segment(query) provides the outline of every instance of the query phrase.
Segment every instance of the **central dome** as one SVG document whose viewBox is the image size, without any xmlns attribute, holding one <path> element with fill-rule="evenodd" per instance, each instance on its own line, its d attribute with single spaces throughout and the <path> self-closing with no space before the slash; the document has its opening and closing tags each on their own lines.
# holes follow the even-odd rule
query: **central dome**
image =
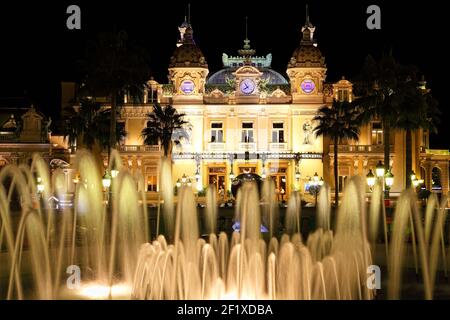
<svg viewBox="0 0 450 320">
<path fill-rule="evenodd" d="M 207 79 L 207 84 L 216 85 L 227 84 L 227 79 L 233 79 L 234 77 L 233 73 L 238 69 L 236 68 L 225 68 L 214 73 Z M 285 77 L 276 71 L 269 68 L 259 68 L 257 67 L 259 71 L 263 73 L 262 79 L 267 80 L 269 85 L 287 85 L 288 83 Z"/>
</svg>

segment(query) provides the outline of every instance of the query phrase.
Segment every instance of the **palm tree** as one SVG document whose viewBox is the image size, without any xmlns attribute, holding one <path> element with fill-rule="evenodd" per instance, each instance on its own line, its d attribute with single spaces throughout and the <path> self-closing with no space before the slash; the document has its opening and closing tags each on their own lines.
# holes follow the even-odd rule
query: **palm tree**
<svg viewBox="0 0 450 320">
<path fill-rule="evenodd" d="M 141 92 L 144 88 L 144 83 L 150 78 L 150 69 L 146 50 L 130 41 L 126 32 L 122 31 L 118 32 L 111 32 L 99 34 L 96 40 L 89 43 L 87 48 L 86 59 L 80 63 L 84 74 L 83 84 L 80 89 L 80 94 L 85 97 L 88 96 L 104 96 L 109 97 L 111 109 L 109 120 L 109 151 L 116 146 L 117 140 L 117 136 L 116 132 L 117 108 L 120 107 L 123 101 L 123 95 L 128 92 Z M 141 97 L 144 95 L 140 94 L 135 97 Z"/>
<path fill-rule="evenodd" d="M 338 146 L 340 141 L 345 140 L 358 140 L 359 138 L 361 120 L 360 118 L 360 114 L 356 108 L 352 104 L 347 101 L 341 101 L 333 100 L 331 107 L 325 106 L 321 107 L 313 120 L 318 121 L 318 125 L 314 128 L 315 136 L 322 136 L 330 138 L 333 142 L 334 148 L 334 173 L 335 195 L 335 205 L 337 208 L 339 201 L 338 174 Z"/>
<path fill-rule="evenodd" d="M 168 157 L 171 153 L 173 144 L 178 144 L 180 136 L 187 136 L 183 127 L 189 123 L 183 119 L 185 115 L 184 113 L 178 113 L 176 109 L 173 106 L 169 105 L 163 107 L 159 104 L 154 104 L 152 112 L 148 114 L 147 126 L 142 131 L 142 136 L 146 145 L 155 145 L 157 144 L 162 146 L 164 151 L 164 156 Z M 174 135 L 178 132 L 177 136 Z"/>
<path fill-rule="evenodd" d="M 381 120 L 383 131 L 384 157 L 384 164 L 386 173 L 390 168 L 390 138 L 392 129 L 396 130 L 397 116 L 397 110 L 406 93 L 405 87 L 408 81 L 415 72 L 415 68 L 403 66 L 397 63 L 391 53 L 388 55 L 384 55 L 378 63 L 370 55 L 367 57 L 362 71 L 357 82 L 356 95 L 360 96 L 352 102 L 359 108 L 362 113 L 362 124 L 366 124 L 375 119 Z"/>
<path fill-rule="evenodd" d="M 99 146 L 104 151 L 109 145 L 109 135 L 110 129 L 109 125 L 111 116 L 111 109 L 102 109 L 101 104 L 92 99 L 85 99 L 80 101 L 80 104 L 78 108 L 72 108 L 64 110 L 63 117 L 63 134 L 70 146 L 80 143 L 89 149 L 93 149 L 95 145 Z M 123 126 L 116 124 L 116 142 L 120 141 L 126 134 Z"/>
<path fill-rule="evenodd" d="M 421 129 L 437 132 L 436 123 L 438 123 L 440 113 L 437 102 L 432 96 L 428 89 L 422 87 L 418 87 L 417 81 L 411 79 L 405 86 L 404 90 L 405 94 L 397 109 L 397 117 L 395 125 L 398 129 L 405 130 L 406 134 L 405 149 L 405 166 L 406 170 L 405 183 L 408 189 L 411 185 L 411 180 L 410 175 L 412 171 L 412 132 Z"/>
</svg>

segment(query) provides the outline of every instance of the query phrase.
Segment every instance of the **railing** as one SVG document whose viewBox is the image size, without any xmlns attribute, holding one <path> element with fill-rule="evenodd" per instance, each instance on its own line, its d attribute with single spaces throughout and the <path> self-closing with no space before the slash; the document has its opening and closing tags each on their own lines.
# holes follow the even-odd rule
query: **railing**
<svg viewBox="0 0 450 320">
<path fill-rule="evenodd" d="M 18 138 L 16 133 L 12 132 L 0 132 L 0 141 L 16 141 L 17 139 Z"/>
<path fill-rule="evenodd" d="M 221 142 L 209 142 L 208 145 L 208 150 L 211 151 L 221 151 L 225 150 L 225 143 Z"/>
<path fill-rule="evenodd" d="M 288 148 L 287 143 L 269 143 L 269 150 L 272 151 L 286 151 Z"/>
<path fill-rule="evenodd" d="M 425 149 L 425 153 L 428 154 L 437 155 L 446 156 L 450 155 L 450 151 L 449 150 L 439 149 Z"/>
<path fill-rule="evenodd" d="M 338 145 L 338 152 L 341 153 L 384 153 L 384 145 Z M 334 153 L 334 145 L 330 145 L 330 153 Z M 394 152 L 394 146 L 390 144 L 390 153 Z"/>
<path fill-rule="evenodd" d="M 160 147 L 157 145 L 123 145 L 119 147 L 119 151 L 122 152 L 158 152 L 160 151 Z"/>
<path fill-rule="evenodd" d="M 239 143 L 239 150 L 244 151 L 256 151 L 256 143 L 254 142 L 250 143 Z"/>
</svg>

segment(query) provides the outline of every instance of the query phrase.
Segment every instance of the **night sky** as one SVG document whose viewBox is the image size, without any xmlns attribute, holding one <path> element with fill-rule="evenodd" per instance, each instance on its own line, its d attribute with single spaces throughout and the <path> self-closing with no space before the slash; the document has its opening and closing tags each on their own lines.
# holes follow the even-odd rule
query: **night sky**
<svg viewBox="0 0 450 320">
<path fill-rule="evenodd" d="M 148 49 L 153 75 L 157 81 L 166 83 L 168 62 L 175 47 L 178 35 L 177 27 L 183 21 L 187 1 L 138 1 L 72 1 L 18 1 L 8 4 L 2 3 L 0 15 L 0 72 L 1 78 L 0 97 L 24 96 L 24 91 L 40 110 L 54 117 L 59 114 L 60 100 L 60 81 L 76 80 L 79 76 L 76 63 L 83 55 L 86 40 L 94 37 L 99 31 L 126 30 L 131 38 Z M 426 77 L 434 95 L 439 100 L 442 113 L 439 136 L 432 137 L 432 148 L 450 148 L 450 125 L 446 124 L 450 116 L 446 101 L 444 75 L 448 75 L 449 56 L 447 52 L 448 22 L 444 1 L 424 1 L 420 6 L 410 1 L 310 1 L 310 20 L 316 27 L 315 37 L 326 60 L 328 71 L 327 81 L 335 81 L 344 76 L 351 79 L 360 69 L 365 58 L 369 53 L 377 57 L 391 49 L 400 63 L 417 65 Z M 272 68 L 285 75 L 288 60 L 301 39 L 300 29 L 305 19 L 305 1 L 214 1 L 191 1 L 191 20 L 194 30 L 194 38 L 206 57 L 211 73 L 221 68 L 221 56 L 223 52 L 234 55 L 241 46 L 245 33 L 245 15 L 249 20 L 249 38 L 258 55 L 273 54 Z M 71 4 L 80 5 L 82 13 L 82 30 L 68 30 L 66 26 L 66 7 Z M 366 26 L 366 7 L 371 4 L 378 4 L 381 8 L 382 30 L 368 30 Z"/>
</svg>

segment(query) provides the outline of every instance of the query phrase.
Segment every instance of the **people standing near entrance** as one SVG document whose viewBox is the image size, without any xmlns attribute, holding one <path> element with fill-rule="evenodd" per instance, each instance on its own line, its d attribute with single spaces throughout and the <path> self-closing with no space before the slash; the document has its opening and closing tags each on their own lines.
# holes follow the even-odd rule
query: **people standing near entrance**
<svg viewBox="0 0 450 320">
<path fill-rule="evenodd" d="M 280 189 L 279 191 L 278 186 L 275 190 L 276 198 L 279 203 L 280 200 Z"/>
<path fill-rule="evenodd" d="M 283 187 L 282 186 L 280 191 L 281 197 L 281 202 L 284 202 L 284 199 L 285 191 Z"/>
<path fill-rule="evenodd" d="M 219 188 L 218 193 L 219 197 L 219 201 L 222 202 L 224 202 L 225 198 L 224 200 L 225 191 L 222 185 L 220 185 Z"/>
</svg>

